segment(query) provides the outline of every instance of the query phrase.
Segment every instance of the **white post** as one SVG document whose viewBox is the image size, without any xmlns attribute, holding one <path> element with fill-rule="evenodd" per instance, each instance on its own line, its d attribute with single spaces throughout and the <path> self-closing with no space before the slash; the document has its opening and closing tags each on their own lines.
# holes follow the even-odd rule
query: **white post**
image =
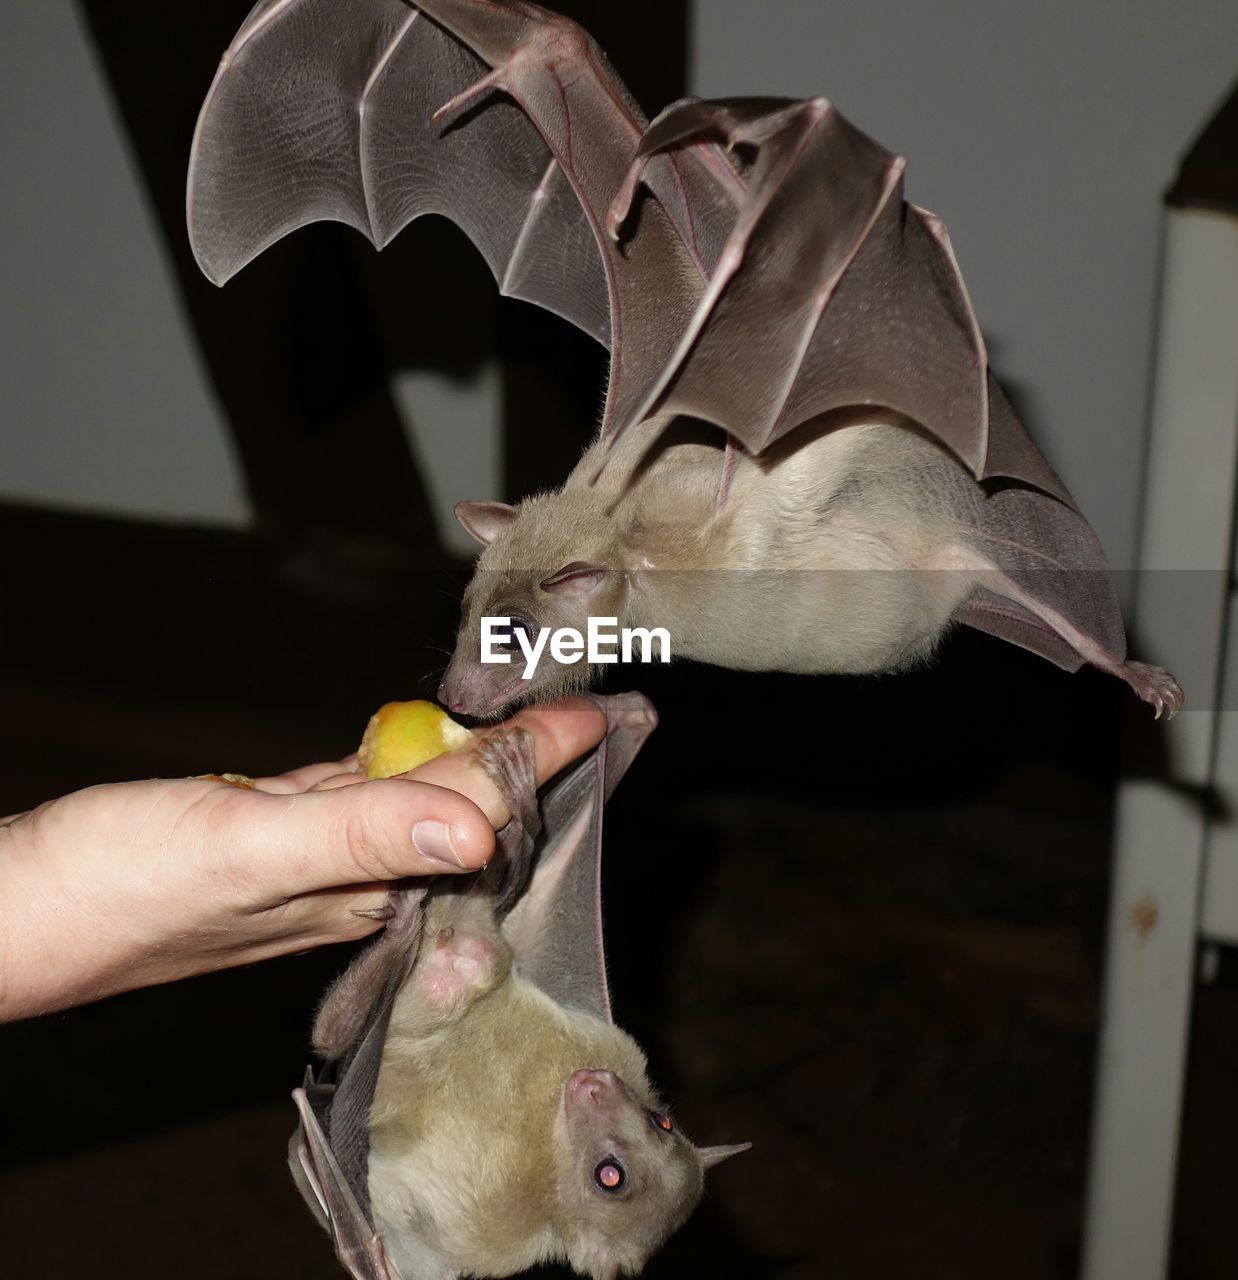
<svg viewBox="0 0 1238 1280">
<path fill-rule="evenodd" d="M 1167 1271 L 1178 1138 L 1208 822 L 1197 791 L 1212 784 L 1226 623 L 1238 424 L 1238 219 L 1216 211 L 1174 210 L 1169 215 L 1161 332 L 1153 400 L 1140 580 L 1132 628 L 1143 657 L 1170 666 L 1186 691 L 1186 708 L 1165 731 L 1169 781 L 1140 779 L 1124 782 L 1119 793 L 1105 978 L 1105 995 L 1092 1139 L 1083 1263 L 1083 1280 L 1162 1280 Z"/>
</svg>

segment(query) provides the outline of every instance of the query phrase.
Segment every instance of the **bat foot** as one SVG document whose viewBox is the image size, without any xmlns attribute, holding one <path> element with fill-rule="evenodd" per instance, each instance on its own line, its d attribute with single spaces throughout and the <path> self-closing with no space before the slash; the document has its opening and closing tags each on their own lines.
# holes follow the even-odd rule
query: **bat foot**
<svg viewBox="0 0 1238 1280">
<path fill-rule="evenodd" d="M 514 815 L 524 805 L 531 808 L 531 814 L 525 815 L 529 821 L 536 821 L 536 792 L 535 759 L 532 747 L 532 739 L 526 730 L 519 728 L 500 728 L 481 737 L 473 751 L 474 758 L 496 787 Z"/>
<path fill-rule="evenodd" d="M 388 934 L 394 938 L 404 938 L 410 933 L 423 911 L 423 893 L 404 888 L 394 890 L 390 893 L 387 906 L 384 910 L 390 912 L 386 917 Z"/>
<path fill-rule="evenodd" d="M 1181 709 L 1184 699 L 1183 691 L 1172 675 L 1166 669 L 1134 661 L 1122 664 L 1117 673 L 1127 682 L 1140 698 L 1155 708 L 1155 718 L 1159 719 L 1164 714 L 1169 720 Z"/>
</svg>

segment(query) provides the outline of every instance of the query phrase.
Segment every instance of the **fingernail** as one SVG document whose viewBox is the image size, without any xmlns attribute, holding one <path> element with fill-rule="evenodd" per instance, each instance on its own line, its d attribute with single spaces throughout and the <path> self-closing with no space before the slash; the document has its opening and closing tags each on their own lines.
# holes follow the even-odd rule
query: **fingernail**
<svg viewBox="0 0 1238 1280">
<path fill-rule="evenodd" d="M 415 848 L 426 858 L 456 870 L 465 869 L 465 865 L 453 842 L 449 825 L 438 821 L 424 820 L 416 823 L 411 834 Z"/>
</svg>

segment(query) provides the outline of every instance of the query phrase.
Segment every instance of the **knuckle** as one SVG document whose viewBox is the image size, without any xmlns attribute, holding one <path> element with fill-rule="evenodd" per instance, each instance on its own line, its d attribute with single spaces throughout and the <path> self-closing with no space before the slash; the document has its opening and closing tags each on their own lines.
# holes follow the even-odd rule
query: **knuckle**
<svg viewBox="0 0 1238 1280">
<path fill-rule="evenodd" d="M 397 855 L 388 827 L 381 819 L 375 808 L 350 804 L 344 807 L 336 822 L 333 838 L 359 873 L 358 880 L 371 881 L 396 879 L 407 873 L 407 867 L 399 866 Z"/>
</svg>

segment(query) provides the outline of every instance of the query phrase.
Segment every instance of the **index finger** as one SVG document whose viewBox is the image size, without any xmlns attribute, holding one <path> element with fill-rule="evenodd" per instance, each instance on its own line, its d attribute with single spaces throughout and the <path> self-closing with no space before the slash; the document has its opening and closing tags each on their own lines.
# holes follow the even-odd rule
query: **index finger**
<svg viewBox="0 0 1238 1280">
<path fill-rule="evenodd" d="M 517 725 L 533 736 L 537 781 L 539 786 L 597 745 L 605 735 L 607 722 L 604 712 L 593 702 L 583 698 L 572 698 L 560 702 L 524 708 L 498 728 Z M 505 825 L 511 816 L 497 789 L 476 760 L 474 743 L 434 759 L 403 776 L 418 781 L 446 787 L 465 795 L 480 807 L 496 830 Z M 496 729 L 479 731 L 478 738 L 483 738 Z"/>
<path fill-rule="evenodd" d="M 357 768 L 357 757 L 355 752 L 339 761 L 314 763 L 276 775 L 257 777 L 252 780 L 256 789 L 277 794 L 293 794 L 313 789 L 326 780 L 347 773 L 355 773 Z"/>
</svg>

